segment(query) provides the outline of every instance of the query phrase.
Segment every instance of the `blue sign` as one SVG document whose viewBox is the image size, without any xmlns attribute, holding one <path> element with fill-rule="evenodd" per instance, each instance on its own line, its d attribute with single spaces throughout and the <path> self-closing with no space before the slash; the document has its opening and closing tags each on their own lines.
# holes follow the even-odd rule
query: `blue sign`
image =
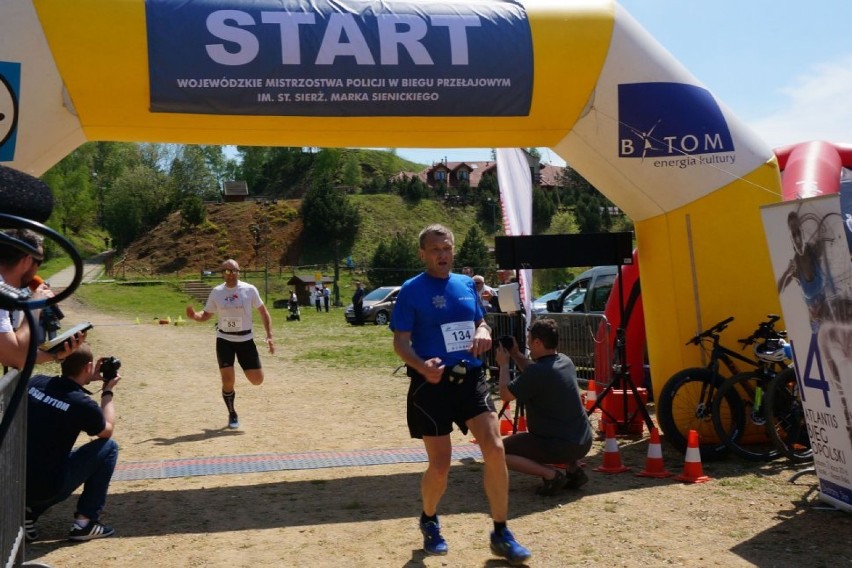
<svg viewBox="0 0 852 568">
<path fill-rule="evenodd" d="M 527 15 L 521 3 L 509 0 L 475 4 L 404 1 L 367 2 L 348 0 L 146 0 L 151 112 L 247 115 L 318 116 L 521 116 L 529 115 L 533 78 L 532 38 Z"/>
<path fill-rule="evenodd" d="M 21 67 L 19 63 L 4 62 L 0 60 L 0 162 L 10 161 L 14 159 L 16 143 L 19 108 L 20 74 Z"/>
<path fill-rule="evenodd" d="M 624 84 L 618 85 L 619 131 L 619 158 L 670 158 L 734 152 L 734 143 L 722 111 L 709 91 L 697 86 L 679 83 L 644 83 Z M 694 159 L 694 163 L 711 163 L 715 161 L 706 157 Z"/>
</svg>

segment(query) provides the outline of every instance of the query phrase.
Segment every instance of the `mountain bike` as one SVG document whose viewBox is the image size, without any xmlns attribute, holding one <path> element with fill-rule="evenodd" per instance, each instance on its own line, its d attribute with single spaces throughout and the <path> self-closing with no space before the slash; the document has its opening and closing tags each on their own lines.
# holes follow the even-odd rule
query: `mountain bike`
<svg viewBox="0 0 852 568">
<path fill-rule="evenodd" d="M 717 459 L 728 453 L 728 448 L 716 433 L 712 418 L 714 398 L 724 379 L 719 370 L 725 370 L 729 376 L 739 372 L 734 359 L 756 368 L 759 363 L 719 344 L 720 335 L 735 318 L 731 317 L 717 323 L 689 340 L 685 345 L 696 345 L 709 354 L 709 363 L 704 367 L 687 368 L 674 374 L 664 385 L 657 400 L 657 415 L 660 427 L 667 442 L 681 452 L 686 452 L 688 430 L 696 430 L 699 435 L 699 449 L 703 461 Z M 735 416 L 742 413 L 742 402 L 735 392 L 731 391 L 720 400 L 717 410 L 721 424 L 728 425 Z"/>
<path fill-rule="evenodd" d="M 785 332 L 775 330 L 774 325 L 780 318 L 776 315 L 769 315 L 767 320 L 760 323 L 755 331 L 748 338 L 739 340 L 744 347 L 753 345 L 758 365 L 756 369 L 738 373 L 723 382 L 719 387 L 713 402 L 712 419 L 716 433 L 721 441 L 733 452 L 739 456 L 752 461 L 767 461 L 775 459 L 782 453 L 768 433 L 772 425 L 767 416 L 767 394 L 770 382 L 782 371 L 790 365 L 785 353 Z M 740 399 L 741 412 L 731 415 L 729 420 L 723 415 L 721 406 L 727 405 L 731 393 Z"/>
<path fill-rule="evenodd" d="M 799 393 L 799 386 L 794 368 L 788 367 L 774 377 L 767 388 L 765 396 L 766 413 L 768 424 L 767 433 L 774 442 L 782 454 L 795 464 L 809 461 L 813 459 L 813 452 L 807 429 L 803 407 Z"/>
</svg>

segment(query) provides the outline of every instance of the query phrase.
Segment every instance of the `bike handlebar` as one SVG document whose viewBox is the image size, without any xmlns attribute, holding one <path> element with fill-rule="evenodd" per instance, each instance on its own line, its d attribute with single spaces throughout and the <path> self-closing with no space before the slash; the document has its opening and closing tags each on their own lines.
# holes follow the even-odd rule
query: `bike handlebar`
<svg viewBox="0 0 852 568">
<path fill-rule="evenodd" d="M 701 340 L 706 337 L 712 337 L 716 336 L 728 326 L 735 318 L 732 316 L 715 324 L 713 326 L 691 338 L 685 345 L 695 344 L 696 345 L 700 344 Z"/>
<path fill-rule="evenodd" d="M 786 332 L 774 330 L 774 325 L 780 318 L 780 316 L 773 314 L 769 314 L 766 321 L 760 323 L 755 331 L 747 338 L 738 340 L 743 346 L 742 348 L 753 344 L 758 339 L 776 339 L 786 337 Z"/>
</svg>

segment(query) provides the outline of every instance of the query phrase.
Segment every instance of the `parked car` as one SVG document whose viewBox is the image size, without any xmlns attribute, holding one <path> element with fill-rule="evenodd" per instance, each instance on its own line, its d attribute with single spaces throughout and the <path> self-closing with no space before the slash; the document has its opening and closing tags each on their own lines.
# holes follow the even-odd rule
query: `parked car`
<svg viewBox="0 0 852 568">
<path fill-rule="evenodd" d="M 377 325 L 386 325 L 388 324 L 401 286 L 383 286 L 375 289 L 366 294 L 363 301 L 363 317 L 365 323 L 373 323 Z M 349 304 L 345 310 L 344 315 L 347 322 L 351 324 L 355 324 L 355 316 L 353 304 Z"/>
<path fill-rule="evenodd" d="M 558 298 L 564 289 L 558 289 L 547 293 L 533 300 L 531 308 L 531 312 L 534 314 L 543 313 L 547 311 L 547 302 Z"/>
<path fill-rule="evenodd" d="M 618 271 L 617 266 L 598 266 L 583 272 L 563 290 L 557 298 L 546 302 L 546 313 L 603 313 Z"/>
<path fill-rule="evenodd" d="M 597 346 L 596 335 L 600 323 L 618 271 L 617 266 L 598 266 L 583 272 L 562 291 L 557 298 L 548 301 L 546 311 L 535 313 L 534 318 L 553 318 L 559 327 L 559 351 L 571 357 L 577 368 L 578 377 L 583 385 L 585 380 L 594 377 L 595 367 L 595 354 Z"/>
</svg>

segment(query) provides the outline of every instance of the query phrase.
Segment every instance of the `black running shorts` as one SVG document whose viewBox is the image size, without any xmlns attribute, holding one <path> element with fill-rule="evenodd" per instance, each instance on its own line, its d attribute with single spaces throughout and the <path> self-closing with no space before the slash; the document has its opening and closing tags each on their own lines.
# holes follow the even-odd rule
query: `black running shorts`
<svg viewBox="0 0 852 568">
<path fill-rule="evenodd" d="M 422 438 L 426 436 L 441 436 L 451 434 L 454 422 L 464 435 L 468 430 L 466 421 L 486 412 L 496 412 L 483 370 L 479 368 L 467 368 L 467 374 L 461 382 L 458 377 L 451 377 L 449 372 L 445 372 L 440 383 L 435 384 L 429 383 L 417 372 L 409 367 L 408 374 L 411 379 L 407 400 L 407 420 L 411 438 Z"/>
<path fill-rule="evenodd" d="M 256 346 L 253 340 L 234 342 L 217 337 L 216 342 L 216 350 L 218 365 L 220 369 L 234 366 L 235 356 L 243 370 L 252 370 L 261 368 L 261 364 L 259 354 Z"/>
</svg>

